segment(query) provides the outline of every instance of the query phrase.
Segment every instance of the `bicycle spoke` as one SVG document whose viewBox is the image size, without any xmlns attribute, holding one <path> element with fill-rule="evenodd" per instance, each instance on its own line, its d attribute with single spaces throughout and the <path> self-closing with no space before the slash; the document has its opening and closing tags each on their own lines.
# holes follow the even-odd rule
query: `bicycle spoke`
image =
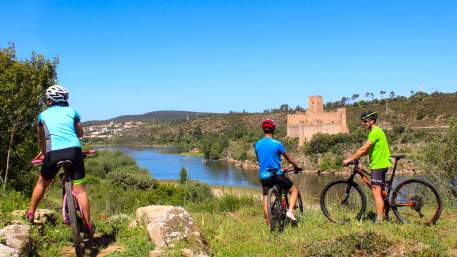
<svg viewBox="0 0 457 257">
<path fill-rule="evenodd" d="M 330 187 L 325 194 L 324 203 L 330 219 L 336 222 L 347 222 L 357 218 L 360 212 L 363 207 L 362 198 L 360 194 L 354 186 L 350 186 L 346 183 L 337 183 Z"/>
</svg>

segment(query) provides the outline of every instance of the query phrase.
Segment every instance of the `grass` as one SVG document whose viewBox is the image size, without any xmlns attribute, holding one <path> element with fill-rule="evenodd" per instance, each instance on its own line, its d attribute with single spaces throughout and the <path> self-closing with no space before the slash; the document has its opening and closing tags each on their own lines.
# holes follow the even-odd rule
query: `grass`
<svg viewBox="0 0 457 257">
<path fill-rule="evenodd" d="M 204 157 L 204 153 L 198 152 L 182 152 L 184 153 L 179 153 L 179 155 L 183 156 L 198 157 Z"/>
<path fill-rule="evenodd" d="M 406 256 L 447 256 L 452 254 L 457 247 L 457 238 L 449 235 L 455 235 L 457 231 L 457 218 L 452 210 L 445 210 L 442 218 L 437 225 L 429 227 L 418 225 L 399 224 L 395 222 L 388 222 L 380 224 L 375 224 L 370 221 L 359 221 L 343 225 L 332 224 L 324 218 L 320 210 L 305 210 L 304 218 L 297 228 L 288 227 L 283 234 L 272 234 L 264 222 L 260 204 L 255 204 L 250 206 L 244 206 L 234 212 L 224 212 L 217 215 L 202 211 L 193 211 L 194 218 L 201 227 L 209 241 L 214 256 L 351 256 L 355 255 L 362 256 L 378 256 L 396 255 L 400 252 L 405 252 Z"/>
</svg>

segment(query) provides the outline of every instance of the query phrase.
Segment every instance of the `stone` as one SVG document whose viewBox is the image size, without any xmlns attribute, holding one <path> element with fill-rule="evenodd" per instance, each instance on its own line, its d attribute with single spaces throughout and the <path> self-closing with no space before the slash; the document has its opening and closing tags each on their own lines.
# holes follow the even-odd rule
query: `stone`
<svg viewBox="0 0 457 257">
<path fill-rule="evenodd" d="M 20 256 L 27 256 L 30 254 L 32 246 L 31 241 L 31 227 L 28 225 L 21 225 L 16 224 L 7 226 L 0 230 L 0 237 L 6 246 L 16 249 L 19 253 Z"/>
<path fill-rule="evenodd" d="M 19 257 L 19 253 L 16 249 L 6 246 L 2 244 L 0 244 L 0 257 Z"/>
<path fill-rule="evenodd" d="M 149 252 L 149 257 L 157 257 L 162 256 L 162 250 L 160 248 L 156 248 L 158 249 L 155 249 Z"/>
<path fill-rule="evenodd" d="M 182 249 L 181 254 L 183 257 L 209 257 L 209 256 L 206 252 L 196 251 L 192 249 L 187 248 L 183 248 L 185 249 Z"/>
<path fill-rule="evenodd" d="M 56 220 L 56 215 L 55 211 L 47 209 L 37 209 L 35 212 L 34 219 L 34 223 L 39 224 L 43 224 L 50 223 L 55 224 Z M 16 210 L 11 212 L 11 216 L 19 218 L 25 218 L 26 214 L 26 210 Z"/>
</svg>

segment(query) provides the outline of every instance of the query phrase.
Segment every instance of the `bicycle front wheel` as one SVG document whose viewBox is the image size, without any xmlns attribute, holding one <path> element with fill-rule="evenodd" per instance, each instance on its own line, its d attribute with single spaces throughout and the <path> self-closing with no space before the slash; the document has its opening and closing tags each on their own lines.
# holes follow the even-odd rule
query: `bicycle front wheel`
<svg viewBox="0 0 457 257">
<path fill-rule="evenodd" d="M 322 191 L 320 195 L 320 204 L 324 215 L 331 221 L 337 223 L 346 223 L 352 220 L 360 220 L 365 212 L 367 203 L 366 197 L 359 185 L 353 182 L 349 182 L 345 180 L 339 180 L 328 184 Z"/>
<path fill-rule="evenodd" d="M 391 207 L 396 217 L 401 221 L 405 223 L 412 223 L 428 225 L 436 223 L 442 212 L 443 205 L 441 197 L 437 189 L 432 184 L 425 180 L 421 179 L 409 179 L 400 183 L 393 192 L 391 200 Z"/>
<path fill-rule="evenodd" d="M 65 183 L 65 187 L 66 199 L 67 209 L 69 216 L 74 245 L 75 251 L 77 257 L 83 257 L 83 251 L 81 247 L 81 240 L 79 228 L 78 221 L 76 206 L 75 200 L 72 191 L 72 186 L 71 182 L 67 182 Z"/>
</svg>

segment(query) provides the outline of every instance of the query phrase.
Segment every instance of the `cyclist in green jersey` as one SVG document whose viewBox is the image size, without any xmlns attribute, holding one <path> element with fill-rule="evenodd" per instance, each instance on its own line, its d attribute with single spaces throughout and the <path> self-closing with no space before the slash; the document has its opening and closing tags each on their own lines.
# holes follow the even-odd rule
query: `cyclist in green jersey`
<svg viewBox="0 0 457 257">
<path fill-rule="evenodd" d="M 371 175 L 371 188 L 375 200 L 377 220 L 384 220 L 384 191 L 383 184 L 385 180 L 385 175 L 391 165 L 389 146 L 385 135 L 383 131 L 376 123 L 378 116 L 377 112 L 364 112 L 361 116 L 362 123 L 365 128 L 370 131 L 366 143 L 354 153 L 351 157 L 344 160 L 343 162 L 343 166 L 347 166 L 351 162 L 358 159 L 367 154 L 369 155 Z"/>
</svg>

